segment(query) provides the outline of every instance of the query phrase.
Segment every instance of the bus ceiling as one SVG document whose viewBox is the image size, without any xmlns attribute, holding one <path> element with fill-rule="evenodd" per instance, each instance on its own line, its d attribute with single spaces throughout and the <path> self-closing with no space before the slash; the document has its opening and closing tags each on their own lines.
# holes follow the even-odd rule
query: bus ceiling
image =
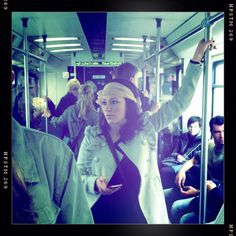
<svg viewBox="0 0 236 236">
<path fill-rule="evenodd" d="M 182 58 L 186 58 L 194 52 L 197 42 L 204 37 L 204 30 L 205 12 L 111 12 L 99 13 L 69 12 L 13 12 L 12 17 L 12 30 L 13 34 L 12 38 L 13 46 L 13 59 L 17 62 L 23 62 L 23 56 L 19 54 L 19 49 L 23 49 L 24 28 L 22 24 L 22 18 L 27 18 L 27 34 L 29 42 L 29 51 L 32 55 L 30 62 L 34 68 L 39 66 L 38 58 L 32 56 L 34 55 L 53 63 L 59 64 L 66 61 L 70 64 L 73 53 L 77 61 L 109 61 L 118 62 L 129 61 L 141 65 L 145 59 L 143 55 L 144 43 L 144 36 L 146 39 L 146 48 L 147 56 L 154 55 L 156 50 L 157 24 L 155 19 L 160 19 L 161 44 L 160 46 L 161 50 L 169 45 L 174 44 L 162 53 L 160 59 L 162 68 L 173 66 L 180 64 Z M 218 48 L 223 52 L 223 13 L 219 12 L 211 12 L 211 17 L 216 19 L 213 23 L 213 36 L 218 44 Z M 43 44 L 35 42 L 34 40 L 42 37 L 42 35 L 46 35 L 46 56 L 43 52 Z M 53 37 L 76 37 L 71 41 L 48 41 Z M 59 52 L 60 47 L 52 46 L 59 43 L 67 51 Z M 175 44 L 173 43 L 185 35 L 189 36 Z M 140 41 L 130 40 L 126 38 L 139 38 Z M 65 46 L 70 43 L 75 45 L 73 47 Z M 156 61 L 150 59 L 149 63 L 152 64 Z"/>
</svg>

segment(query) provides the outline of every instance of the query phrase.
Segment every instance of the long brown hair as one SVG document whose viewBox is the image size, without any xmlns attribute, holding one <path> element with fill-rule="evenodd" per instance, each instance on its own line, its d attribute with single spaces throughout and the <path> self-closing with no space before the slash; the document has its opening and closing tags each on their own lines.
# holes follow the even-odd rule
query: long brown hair
<svg viewBox="0 0 236 236">
<path fill-rule="evenodd" d="M 136 132 L 142 130 L 143 126 L 142 122 L 140 119 L 140 111 L 136 103 L 135 104 L 132 100 L 125 98 L 126 104 L 126 123 L 121 127 L 120 132 L 120 137 L 121 141 L 125 142 L 130 140 L 135 136 Z M 99 120 L 99 124 L 101 128 L 102 131 L 104 132 L 109 129 L 109 125 L 106 120 L 104 115 L 100 109 Z"/>
</svg>

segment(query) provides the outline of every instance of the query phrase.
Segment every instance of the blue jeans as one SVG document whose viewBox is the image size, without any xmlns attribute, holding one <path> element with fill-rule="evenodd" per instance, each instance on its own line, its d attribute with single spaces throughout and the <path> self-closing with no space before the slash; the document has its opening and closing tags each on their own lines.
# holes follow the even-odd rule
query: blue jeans
<svg viewBox="0 0 236 236">
<path fill-rule="evenodd" d="M 176 222 L 176 220 L 172 217 L 174 217 L 171 210 L 173 203 L 180 199 L 184 199 L 185 201 L 186 197 L 183 196 L 180 192 L 178 188 L 179 187 L 174 187 L 176 188 L 172 188 L 164 189 L 164 192 L 166 204 L 169 218 L 172 223 L 178 223 L 180 222 Z"/>
<path fill-rule="evenodd" d="M 199 215 L 194 212 L 190 212 L 188 213 L 183 215 L 180 220 L 180 224 L 191 224 L 195 223 L 198 224 L 199 222 Z"/>
<path fill-rule="evenodd" d="M 188 198 L 177 200 L 174 202 L 171 208 L 172 222 L 173 223 L 179 223 L 183 224 L 190 223 L 198 223 L 198 214 L 197 214 L 193 212 L 189 209 L 190 202 L 195 198 L 193 197 L 189 197 L 191 198 Z"/>
</svg>

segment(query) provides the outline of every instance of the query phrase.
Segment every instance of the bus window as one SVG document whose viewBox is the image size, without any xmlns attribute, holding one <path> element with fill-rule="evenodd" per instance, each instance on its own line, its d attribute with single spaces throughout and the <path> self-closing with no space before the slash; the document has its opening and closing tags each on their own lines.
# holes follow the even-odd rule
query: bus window
<svg viewBox="0 0 236 236">
<path fill-rule="evenodd" d="M 212 95 L 212 117 L 217 115 L 221 115 L 224 116 L 224 65 L 223 61 L 218 61 L 213 64 L 213 76 Z"/>
</svg>

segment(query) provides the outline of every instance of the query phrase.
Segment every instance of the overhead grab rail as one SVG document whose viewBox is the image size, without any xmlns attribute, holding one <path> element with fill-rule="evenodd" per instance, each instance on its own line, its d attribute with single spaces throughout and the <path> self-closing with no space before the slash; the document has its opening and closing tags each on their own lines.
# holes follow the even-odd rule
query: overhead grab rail
<svg viewBox="0 0 236 236">
<path fill-rule="evenodd" d="M 36 55 L 29 52 L 28 54 L 29 56 L 41 61 L 46 63 L 48 61 L 46 60 L 45 59 L 41 57 Z M 12 46 L 12 49 L 16 51 L 25 55 L 26 52 L 22 49 L 20 49 L 16 47 Z M 44 50 L 44 48 L 34 42 L 30 40 L 28 40 L 31 44 L 36 45 L 34 46 L 42 50 L 43 52 Z M 51 56 L 55 57 L 56 59 L 61 60 L 61 59 L 57 57 L 53 54 L 49 53 L 51 52 L 49 51 L 46 52 Z M 14 30 L 11 31 L 14 32 L 16 34 L 17 34 L 24 39 L 24 36 Z"/>
<path fill-rule="evenodd" d="M 37 47 L 42 50 L 43 50 L 45 49 L 38 44 L 33 41 L 28 39 L 29 42 Z M 13 29 L 12 30 L 13 33 L 18 35 L 23 38 L 25 37 Z"/>
<path fill-rule="evenodd" d="M 29 52 L 27 53 L 25 50 L 14 47 L 12 47 L 12 49 L 19 52 L 20 53 L 24 54 L 24 55 L 28 54 L 28 56 L 36 59 L 46 63 L 46 60 L 45 59 L 35 55 L 36 54 L 33 54 Z"/>
<path fill-rule="evenodd" d="M 195 12 L 195 13 L 182 23 L 180 25 L 167 35 L 166 35 L 164 39 L 166 39 L 175 32 L 188 22 L 198 14 L 200 12 Z"/>
<path fill-rule="evenodd" d="M 158 53 L 157 51 L 145 59 L 144 62 L 145 62 L 156 56 L 157 52 L 158 54 L 164 53 L 163 52 L 179 43 L 192 36 L 204 29 L 206 27 L 205 20 L 202 23 L 196 27 L 188 32 L 184 35 L 177 39 L 176 40 L 165 47 L 159 50 L 159 52 Z M 208 22 L 209 24 L 213 24 L 223 19 L 224 17 L 224 12 L 220 12 L 220 13 L 214 16 L 210 17 Z"/>
</svg>

